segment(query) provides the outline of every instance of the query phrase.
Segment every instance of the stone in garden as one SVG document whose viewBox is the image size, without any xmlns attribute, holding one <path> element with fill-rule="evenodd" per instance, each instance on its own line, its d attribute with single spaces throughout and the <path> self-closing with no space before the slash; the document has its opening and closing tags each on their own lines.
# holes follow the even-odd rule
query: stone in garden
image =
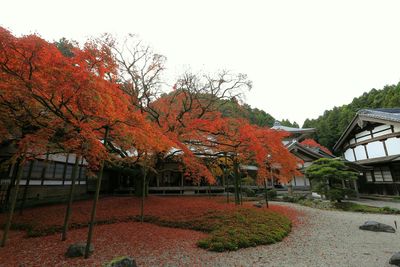
<svg viewBox="0 0 400 267">
<path fill-rule="evenodd" d="M 390 259 L 389 263 L 393 265 L 400 266 L 400 252 L 398 252 L 394 254 Z"/>
<path fill-rule="evenodd" d="M 86 247 L 86 243 L 76 243 L 71 245 L 70 245 L 65 255 L 70 258 L 84 256 Z M 93 245 L 91 244 L 89 248 L 89 252 L 90 254 L 93 253 L 94 249 Z"/>
<path fill-rule="evenodd" d="M 363 230 L 367 230 L 377 232 L 384 232 L 395 233 L 395 229 L 392 226 L 381 223 L 374 221 L 366 221 L 364 224 L 359 227 L 359 229 Z"/>
<path fill-rule="evenodd" d="M 125 256 L 121 257 L 116 258 L 104 265 L 104 267 L 137 267 L 135 260 L 129 257 Z"/>
<path fill-rule="evenodd" d="M 262 206 L 264 205 L 260 202 L 256 203 L 255 202 L 254 206 L 260 208 L 264 207 Z"/>
</svg>

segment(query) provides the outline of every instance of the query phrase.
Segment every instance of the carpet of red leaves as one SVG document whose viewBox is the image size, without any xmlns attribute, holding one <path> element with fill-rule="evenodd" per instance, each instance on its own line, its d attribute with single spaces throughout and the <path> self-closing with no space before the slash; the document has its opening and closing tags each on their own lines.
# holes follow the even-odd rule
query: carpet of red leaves
<svg viewBox="0 0 400 267">
<path fill-rule="evenodd" d="M 0 248 L 0 266 L 39 266 L 98 266 L 118 256 L 128 255 L 134 257 L 140 266 L 185 265 L 180 263 L 181 257 L 190 259 L 191 266 L 199 266 L 202 262 L 196 262 L 196 254 L 205 252 L 195 246 L 198 240 L 205 237 L 205 233 L 189 230 L 161 227 L 153 224 L 133 222 L 125 222 L 127 217 L 139 214 L 140 199 L 131 197 L 109 197 L 100 199 L 97 214 L 97 219 L 106 221 L 112 218 L 117 221 L 122 221 L 114 224 L 96 226 L 94 236 L 95 251 L 91 258 L 87 260 L 81 259 L 66 259 L 64 255 L 69 245 L 76 242 L 86 242 L 87 228 L 78 229 L 69 231 L 68 240 L 61 242 L 59 234 L 33 238 L 26 238 L 25 232 L 12 231 L 7 244 L 5 248 Z M 223 198 L 195 197 L 159 197 L 151 196 L 146 199 L 145 206 L 145 214 L 172 221 L 182 221 L 195 218 L 213 210 L 219 210 L 236 209 L 233 204 L 224 203 Z M 62 225 L 65 209 L 65 205 L 53 205 L 28 209 L 21 215 L 15 215 L 13 222 L 21 224 L 30 224 L 40 228 Z M 73 213 L 71 222 L 78 224 L 88 222 L 92 201 L 77 201 L 73 207 Z M 300 214 L 295 210 L 288 207 L 277 205 L 270 205 L 269 210 L 281 213 L 287 216 L 293 221 L 294 225 L 298 224 L 297 218 Z M 0 214 L 0 223 L 4 222 L 5 214 Z M 253 208 L 251 203 L 244 203 L 246 207 Z"/>
</svg>

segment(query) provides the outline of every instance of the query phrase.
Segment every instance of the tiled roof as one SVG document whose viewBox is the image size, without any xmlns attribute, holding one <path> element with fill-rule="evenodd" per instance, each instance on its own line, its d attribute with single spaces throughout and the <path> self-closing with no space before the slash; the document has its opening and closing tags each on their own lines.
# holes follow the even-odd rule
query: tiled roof
<svg viewBox="0 0 400 267">
<path fill-rule="evenodd" d="M 336 143 L 333 148 L 335 152 L 342 146 L 343 142 L 347 139 L 349 134 L 352 130 L 357 124 L 357 120 L 358 118 L 363 121 L 374 120 L 385 121 L 395 123 L 400 123 L 400 108 L 380 108 L 378 109 L 363 109 L 359 110 L 351 122 L 347 127 L 340 137 Z"/>
<path fill-rule="evenodd" d="M 315 130 L 315 128 L 297 128 L 285 126 L 282 126 L 280 122 L 279 121 L 275 121 L 274 125 L 271 129 L 277 130 L 281 130 L 286 131 L 290 133 L 294 133 L 309 132 L 314 132 Z"/>
<path fill-rule="evenodd" d="M 359 110 L 357 114 L 372 118 L 381 119 L 383 120 L 396 121 L 400 122 L 400 108 L 395 108 L 391 109 L 365 109 Z"/>
</svg>

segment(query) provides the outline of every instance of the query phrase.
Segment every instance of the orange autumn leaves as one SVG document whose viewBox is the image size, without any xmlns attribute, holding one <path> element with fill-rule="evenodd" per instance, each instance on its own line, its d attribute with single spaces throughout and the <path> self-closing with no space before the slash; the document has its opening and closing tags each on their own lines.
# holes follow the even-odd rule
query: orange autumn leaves
<svg viewBox="0 0 400 267">
<path fill-rule="evenodd" d="M 298 174 L 297 165 L 299 162 L 297 158 L 286 149 L 282 142 L 283 137 L 287 137 L 288 132 L 278 131 L 264 127 L 259 127 L 251 124 L 247 121 L 243 119 L 231 118 L 225 118 L 218 114 L 214 114 L 212 120 L 197 120 L 192 127 L 197 140 L 201 140 L 199 143 L 206 149 L 214 151 L 216 154 L 229 155 L 236 159 L 239 164 L 253 164 L 258 166 L 258 183 L 262 184 L 265 178 L 269 176 L 268 171 L 271 167 L 279 170 L 274 174 L 283 182 L 287 182 L 291 180 L 294 175 Z"/>
<path fill-rule="evenodd" d="M 0 86 L 2 110 L 6 116 L 1 122 L 1 129 L 11 125 L 13 130 L 9 135 L 16 139 L 20 145 L 25 144 L 24 153 L 31 152 L 35 146 L 35 154 L 43 154 L 49 150 L 55 150 L 54 146 L 63 150 L 79 154 L 86 158 L 92 168 L 96 169 L 100 161 L 109 158 L 112 154 L 107 152 L 105 146 L 99 141 L 103 139 L 105 127 L 109 129 L 109 139 L 120 148 L 132 148 L 132 144 L 138 149 L 149 148 L 155 150 L 167 150 L 169 143 L 162 138 L 161 132 L 154 128 L 144 115 L 131 107 L 126 97 L 119 88 L 119 84 L 105 77 L 111 77 L 115 75 L 116 70 L 110 55 L 95 45 L 87 44 L 81 49 L 74 48 L 74 57 L 64 57 L 56 47 L 35 35 L 25 36 L 18 38 L 13 36 L 4 29 L 0 30 L 0 65 L 1 69 L 0 76 L 1 82 Z"/>
<path fill-rule="evenodd" d="M 53 153 L 61 151 L 78 154 L 86 158 L 92 169 L 96 170 L 102 160 L 123 160 L 130 159 L 134 162 L 139 162 L 150 156 L 161 155 L 166 158 L 172 150 L 181 150 L 176 158 L 183 163 L 187 177 L 197 181 L 203 178 L 209 183 L 215 183 L 215 178 L 198 155 L 217 156 L 226 153 L 234 155 L 241 164 L 254 164 L 258 166 L 260 181 L 266 176 L 268 166 L 279 165 L 279 176 L 282 181 L 287 181 L 296 173 L 297 165 L 296 159 L 282 144 L 285 133 L 255 126 L 245 120 L 222 117 L 215 107 L 215 103 L 209 99 L 207 90 L 195 89 L 196 83 L 185 84 L 194 88 L 181 86 L 171 94 L 159 97 L 153 97 L 151 90 L 145 92 L 147 97 L 152 100 L 147 108 L 141 108 L 142 104 L 132 103 L 136 100 L 123 89 L 127 81 L 121 82 L 121 70 L 110 47 L 100 42 L 89 41 L 82 47 L 73 47 L 71 57 L 64 56 L 56 46 L 35 35 L 16 37 L 4 28 L 0 28 L 0 110 L 3 116 L 0 120 L 0 142 L 10 140 L 18 145 L 19 153 L 32 157 L 49 152 Z M 101 142 L 104 137 L 105 129 L 109 130 L 110 147 Z M 214 81 L 217 86 L 227 81 L 222 79 Z M 125 159 L 116 150 L 125 151 Z"/>
</svg>

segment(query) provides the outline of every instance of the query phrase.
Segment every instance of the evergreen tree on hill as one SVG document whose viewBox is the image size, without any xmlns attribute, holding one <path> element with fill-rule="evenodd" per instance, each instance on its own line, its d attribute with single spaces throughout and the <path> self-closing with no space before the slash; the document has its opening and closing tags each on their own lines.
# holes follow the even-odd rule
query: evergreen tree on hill
<svg viewBox="0 0 400 267">
<path fill-rule="evenodd" d="M 388 85 L 379 90 L 375 89 L 365 93 L 359 97 L 353 99 L 353 100 L 350 104 L 332 108 L 331 110 L 326 110 L 323 115 L 320 116 L 316 119 L 306 119 L 303 125 L 304 128 L 317 128 L 317 133 L 313 137 L 318 143 L 331 149 L 339 138 L 341 134 L 352 120 L 358 110 L 368 108 L 391 108 L 400 107 L 400 82 L 396 85 Z"/>
</svg>

